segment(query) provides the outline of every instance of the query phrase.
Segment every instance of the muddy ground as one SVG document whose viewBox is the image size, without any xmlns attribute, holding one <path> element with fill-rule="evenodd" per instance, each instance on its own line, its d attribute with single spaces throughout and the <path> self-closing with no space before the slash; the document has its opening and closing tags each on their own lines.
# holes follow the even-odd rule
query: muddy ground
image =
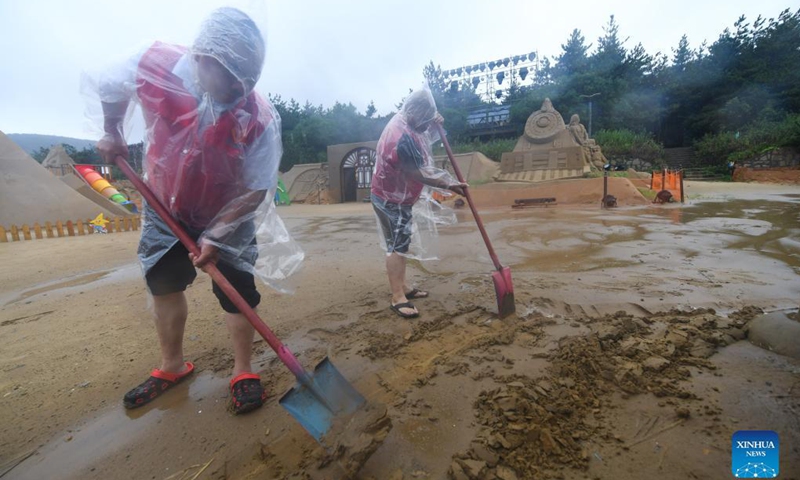
<svg viewBox="0 0 800 480">
<path fill-rule="evenodd" d="M 393 428 L 356 479 L 485 479 L 562 478 L 567 479 L 730 478 L 731 433 L 744 429 L 777 430 L 781 443 L 781 478 L 800 478 L 800 362 L 751 345 L 746 339 L 748 321 L 761 311 L 796 310 L 800 299 L 800 187 L 688 183 L 688 205 L 644 206 L 602 211 L 594 207 L 512 210 L 503 208 L 485 210 L 485 221 L 502 261 L 512 267 L 518 315 L 498 321 L 488 256 L 467 211 L 458 213 L 462 222 L 441 232 L 439 261 L 411 264 L 409 275 L 416 286 L 431 291 L 431 298 L 416 301 L 423 315 L 415 321 L 403 320 L 390 313 L 388 289 L 370 205 L 290 206 L 279 210 L 308 254 L 294 296 L 266 292 L 260 313 L 309 368 L 327 355 L 364 396 L 387 405 Z M 190 311 L 184 350 L 198 372 L 166 396 L 140 410 L 126 411 L 121 404 L 122 393 L 145 378 L 158 361 L 158 347 L 135 257 L 135 232 L 4 244 L 0 245 L 0 477 L 26 479 L 61 478 L 145 479 L 212 478 L 345 478 L 336 462 L 325 465 L 325 453 L 277 403 L 295 381 L 263 342 L 256 342 L 256 365 L 272 395 L 264 408 L 245 416 L 232 417 L 226 409 L 232 360 L 226 332 L 207 278 L 201 275 L 188 292 Z"/>
</svg>

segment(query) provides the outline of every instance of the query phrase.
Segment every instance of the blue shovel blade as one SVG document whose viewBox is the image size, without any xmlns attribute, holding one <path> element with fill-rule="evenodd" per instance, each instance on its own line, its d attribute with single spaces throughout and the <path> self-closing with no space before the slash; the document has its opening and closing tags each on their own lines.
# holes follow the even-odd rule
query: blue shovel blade
<svg viewBox="0 0 800 480">
<path fill-rule="evenodd" d="M 366 403 L 365 400 L 326 357 L 316 367 L 311 377 L 311 385 L 297 384 L 280 399 L 279 403 L 319 442 L 329 430 L 336 416 L 346 416 L 353 413 Z"/>
</svg>

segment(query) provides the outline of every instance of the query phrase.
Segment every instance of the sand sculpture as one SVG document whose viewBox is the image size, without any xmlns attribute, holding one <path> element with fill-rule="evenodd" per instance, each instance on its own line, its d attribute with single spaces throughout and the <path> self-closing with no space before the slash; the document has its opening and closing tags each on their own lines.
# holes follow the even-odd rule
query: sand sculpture
<svg viewBox="0 0 800 480">
<path fill-rule="evenodd" d="M 513 152 L 502 153 L 500 171 L 497 181 L 521 181 L 534 182 L 582 176 L 589 171 L 601 169 L 606 161 L 598 145 L 588 135 L 577 114 L 571 116 L 569 125 L 565 125 L 563 118 L 559 112 L 555 110 L 549 98 L 546 97 L 540 109 L 532 113 L 526 123 L 523 136 L 519 138 Z"/>
<path fill-rule="evenodd" d="M 109 217 L 119 216 L 122 212 L 112 210 L 115 204 L 105 201 L 107 206 L 99 206 L 78 193 L 45 169 L 0 131 L 0 197 L 0 224 L 7 228 L 14 224 L 19 225 L 72 220 L 73 221 L 91 219 L 102 213 Z"/>
</svg>

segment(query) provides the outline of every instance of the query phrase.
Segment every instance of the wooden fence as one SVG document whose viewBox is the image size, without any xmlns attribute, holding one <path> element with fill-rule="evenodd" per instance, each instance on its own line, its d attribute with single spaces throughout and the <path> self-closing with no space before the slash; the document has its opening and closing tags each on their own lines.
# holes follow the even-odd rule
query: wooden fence
<svg viewBox="0 0 800 480">
<path fill-rule="evenodd" d="M 7 230 L 0 224 L 0 243 L 5 243 L 9 241 L 13 241 L 80 236 L 94 234 L 94 229 L 89 220 L 70 221 L 64 222 L 58 221 L 54 223 L 47 222 L 42 226 L 38 222 L 30 226 L 26 224 L 19 226 L 13 225 Z M 113 233 L 139 230 L 141 221 L 139 217 L 116 217 L 110 220 L 106 227 L 107 233 Z"/>
</svg>

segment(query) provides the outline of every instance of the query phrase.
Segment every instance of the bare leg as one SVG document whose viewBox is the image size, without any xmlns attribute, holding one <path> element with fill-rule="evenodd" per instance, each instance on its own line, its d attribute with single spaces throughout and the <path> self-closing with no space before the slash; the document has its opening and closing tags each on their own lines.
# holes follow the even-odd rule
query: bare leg
<svg viewBox="0 0 800 480">
<path fill-rule="evenodd" d="M 247 373 L 252 372 L 251 362 L 254 334 L 254 328 L 242 314 L 236 314 L 226 313 L 225 316 L 227 327 L 232 339 L 234 354 L 234 366 L 233 375 L 234 377 L 242 373 Z"/>
<path fill-rule="evenodd" d="M 162 363 L 160 369 L 165 372 L 180 373 L 186 370 L 184 362 L 182 347 L 183 338 L 188 309 L 184 292 L 177 292 L 172 294 L 153 296 L 156 327 L 160 342 L 162 357 Z"/>
<path fill-rule="evenodd" d="M 406 262 L 405 258 L 393 252 L 386 257 L 386 265 L 390 286 L 392 293 L 392 306 L 400 303 L 404 303 L 408 301 L 405 295 L 405 282 Z M 414 308 L 401 308 L 400 310 L 402 313 L 410 315 L 419 312 Z"/>
</svg>

